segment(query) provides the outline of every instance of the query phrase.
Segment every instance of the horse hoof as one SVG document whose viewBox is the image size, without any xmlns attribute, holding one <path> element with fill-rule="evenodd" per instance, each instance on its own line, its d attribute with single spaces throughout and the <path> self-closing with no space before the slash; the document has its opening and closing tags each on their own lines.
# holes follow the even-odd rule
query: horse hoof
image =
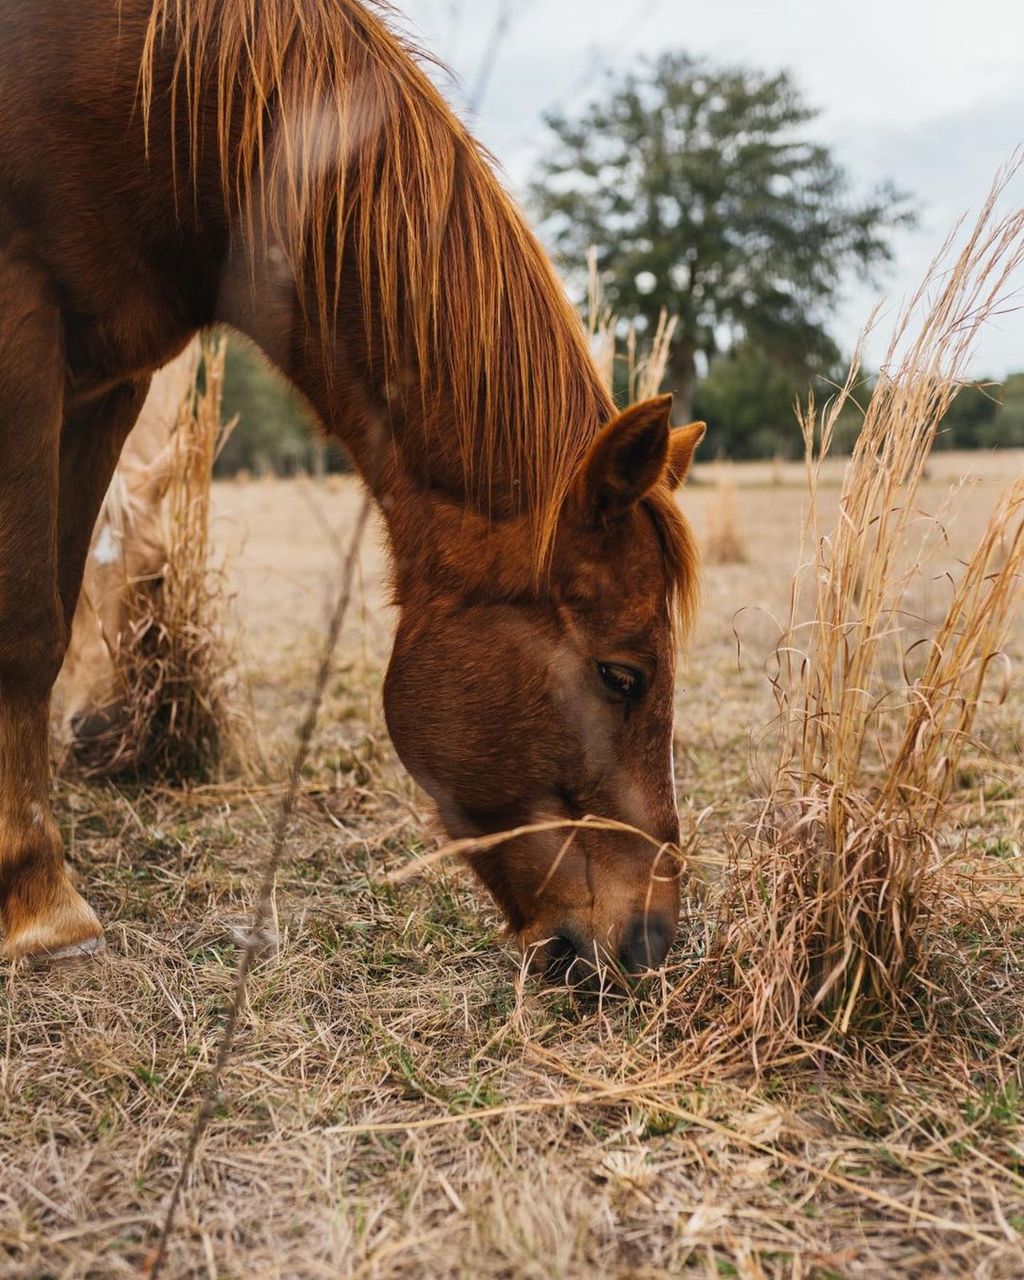
<svg viewBox="0 0 1024 1280">
<path fill-rule="evenodd" d="M 55 903 L 44 913 L 36 913 L 36 917 L 13 922 L 8 918 L 8 932 L 3 953 L 9 961 L 35 967 L 93 956 L 104 950 L 103 928 L 94 912 L 65 879 L 58 889 Z"/>
<path fill-rule="evenodd" d="M 22 957 L 21 963 L 32 969 L 41 969 L 52 965 L 96 957 L 106 950 L 105 938 L 101 935 L 46 951 L 36 952 Z"/>
</svg>

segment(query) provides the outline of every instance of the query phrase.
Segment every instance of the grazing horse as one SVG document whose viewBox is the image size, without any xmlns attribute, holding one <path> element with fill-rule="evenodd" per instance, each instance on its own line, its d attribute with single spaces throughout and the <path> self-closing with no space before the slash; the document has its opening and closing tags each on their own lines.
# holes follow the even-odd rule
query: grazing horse
<svg viewBox="0 0 1024 1280">
<path fill-rule="evenodd" d="M 247 333 L 308 399 L 327 430 L 345 444 L 386 519 L 400 616 L 384 692 L 387 721 L 397 752 L 456 838 L 530 827 L 470 859 L 523 946 L 557 969 L 582 956 L 634 973 L 663 961 L 676 927 L 679 900 L 672 742 L 675 639 L 694 614 L 697 564 L 694 539 L 672 493 L 686 475 L 703 426 L 671 429 L 668 396 L 617 412 L 599 378 L 579 322 L 545 255 L 475 143 L 375 6 L 348 0 L 35 0 L 0 6 L 0 909 L 8 957 L 60 956 L 101 946 L 101 922 L 72 885 L 49 804 L 47 701 L 64 652 L 94 523 L 124 440 L 140 412 L 151 375 L 215 320 Z M 592 814 L 611 821 L 555 828 Z"/>
<path fill-rule="evenodd" d="M 55 687 L 55 701 L 60 711 L 59 738 L 70 750 L 89 746 L 116 728 L 123 718 L 123 692 L 115 655 L 131 621 L 132 599 L 141 585 L 159 589 L 167 557 L 162 516 L 162 501 L 170 480 L 173 455 L 172 436 L 183 402 L 194 385 L 200 350 L 198 339 L 166 367 L 154 375 L 146 401 L 126 443 L 97 519 L 63 665 Z"/>
</svg>

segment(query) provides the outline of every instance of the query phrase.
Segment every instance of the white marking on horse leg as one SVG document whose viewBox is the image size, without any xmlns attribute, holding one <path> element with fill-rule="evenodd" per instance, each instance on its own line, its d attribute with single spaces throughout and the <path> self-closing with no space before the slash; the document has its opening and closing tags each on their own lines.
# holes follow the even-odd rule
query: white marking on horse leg
<svg viewBox="0 0 1024 1280">
<path fill-rule="evenodd" d="M 109 565 L 120 559 L 121 550 L 109 523 L 103 525 L 93 549 L 92 556 L 100 565 Z"/>
</svg>

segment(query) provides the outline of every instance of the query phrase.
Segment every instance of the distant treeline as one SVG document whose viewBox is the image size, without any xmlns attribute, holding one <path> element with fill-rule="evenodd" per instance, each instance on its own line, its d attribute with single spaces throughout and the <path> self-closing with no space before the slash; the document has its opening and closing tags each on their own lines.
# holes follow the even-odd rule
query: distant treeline
<svg viewBox="0 0 1024 1280">
<path fill-rule="evenodd" d="M 252 345 L 232 333 L 228 346 L 222 407 L 225 423 L 237 418 L 237 423 L 215 464 L 215 475 L 232 476 L 245 472 L 258 476 L 268 475 L 285 476 L 351 469 L 343 450 L 326 442 L 309 407 L 301 396 L 268 363 Z"/>
<path fill-rule="evenodd" d="M 345 453 L 335 445 L 325 443 L 308 406 L 250 345 L 232 335 L 228 350 L 223 401 L 225 421 L 237 417 L 239 422 L 216 463 L 216 475 L 231 476 L 241 473 L 284 476 L 351 469 Z M 708 441 L 701 452 L 705 458 L 723 456 L 738 459 L 799 456 L 803 446 L 793 407 L 807 398 L 808 382 L 753 347 L 720 356 L 697 387 L 693 414 L 709 423 Z M 945 449 L 1024 448 L 1024 371 L 1010 375 L 1003 383 L 981 380 L 962 389 L 945 418 L 935 447 Z M 841 416 L 835 447 L 848 451 L 860 427 L 860 413 L 851 405 Z M 820 379 L 813 390 L 820 405 L 835 391 L 835 385 Z M 855 397 L 863 405 L 870 395 L 871 382 L 867 378 Z"/>
<path fill-rule="evenodd" d="M 799 456 L 803 442 L 794 411 L 794 404 L 807 402 L 808 382 L 756 348 L 746 346 L 718 357 L 703 380 L 698 383 L 694 403 L 694 416 L 709 422 L 705 456 L 723 456 L 738 459 Z M 935 447 L 941 449 L 1024 448 L 1024 372 L 1010 375 L 1001 383 L 986 378 L 962 387 L 943 421 Z M 849 404 L 839 418 L 835 446 L 838 451 L 849 451 L 860 427 L 861 415 L 855 404 Z M 837 369 L 834 380 L 816 379 L 813 386 L 816 403 L 821 407 L 836 390 L 845 373 Z M 853 398 L 864 407 L 871 395 L 873 378 L 865 376 Z"/>
</svg>

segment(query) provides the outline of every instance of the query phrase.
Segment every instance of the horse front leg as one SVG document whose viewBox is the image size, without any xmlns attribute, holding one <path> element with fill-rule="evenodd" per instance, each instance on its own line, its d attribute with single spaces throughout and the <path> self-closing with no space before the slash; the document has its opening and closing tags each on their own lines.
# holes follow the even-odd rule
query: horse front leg
<svg viewBox="0 0 1024 1280">
<path fill-rule="evenodd" d="M 10 242 L 0 252 L 0 921 L 4 934 L 3 952 L 13 959 L 38 955 L 58 956 L 101 947 L 103 930 L 94 912 L 72 886 L 64 862 L 62 842 L 50 810 L 49 693 L 65 652 L 67 629 L 59 582 L 59 465 L 64 372 L 60 315 L 44 275 Z"/>
<path fill-rule="evenodd" d="M 84 569 L 94 527 L 124 444 L 143 407 L 151 380 L 149 375 L 124 382 L 83 405 L 67 409 L 60 443 L 58 529 L 58 588 L 69 637 L 84 574 Z"/>
</svg>

